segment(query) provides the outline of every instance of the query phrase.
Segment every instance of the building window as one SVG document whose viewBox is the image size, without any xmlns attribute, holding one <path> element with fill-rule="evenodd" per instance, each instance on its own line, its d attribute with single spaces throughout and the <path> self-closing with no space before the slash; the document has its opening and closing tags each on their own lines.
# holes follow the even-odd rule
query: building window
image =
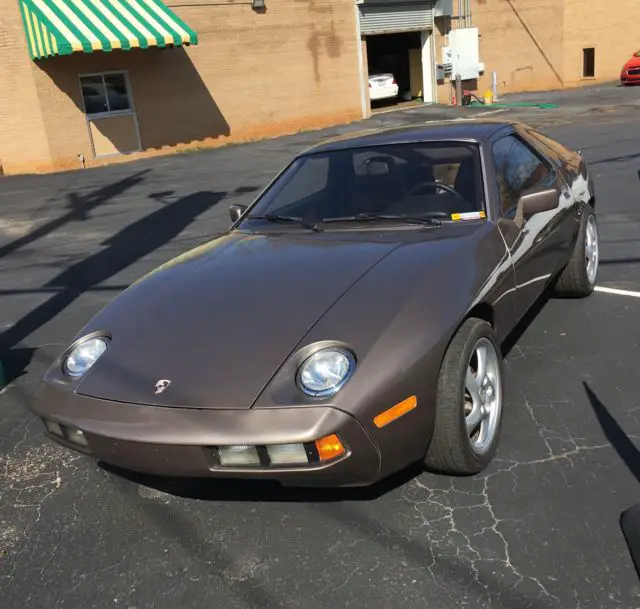
<svg viewBox="0 0 640 609">
<path fill-rule="evenodd" d="M 595 77 L 595 48 L 584 48 L 582 52 L 583 52 L 583 78 L 591 78 Z"/>
<path fill-rule="evenodd" d="M 118 73 L 108 73 L 80 76 L 80 81 L 85 111 L 88 116 L 100 114 L 126 113 L 132 110 L 130 90 L 127 75 L 123 72 Z"/>
</svg>

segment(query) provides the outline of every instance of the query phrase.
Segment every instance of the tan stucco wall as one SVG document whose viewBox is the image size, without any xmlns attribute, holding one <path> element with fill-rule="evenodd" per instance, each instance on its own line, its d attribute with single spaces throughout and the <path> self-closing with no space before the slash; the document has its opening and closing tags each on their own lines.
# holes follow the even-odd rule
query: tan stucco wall
<svg viewBox="0 0 640 609">
<path fill-rule="evenodd" d="M 476 82 L 464 83 L 469 88 L 476 89 L 480 95 L 491 87 L 491 71 L 497 71 L 499 95 L 509 92 L 555 89 L 618 79 L 623 64 L 640 45 L 638 29 L 632 16 L 640 7 L 640 0 L 618 0 L 611 4 L 581 0 L 471 0 L 471 26 L 479 28 L 480 36 L 479 46 L 480 60 L 485 63 L 486 71 Z M 446 42 L 445 35 L 450 29 L 458 27 L 458 19 L 436 18 L 436 62 L 440 61 L 441 48 Z M 582 48 L 593 46 L 596 50 L 596 75 L 594 79 L 582 79 Z M 438 86 L 438 102 L 449 103 L 452 86 L 447 82 Z M 454 1 L 454 12 L 458 3 Z"/>
<path fill-rule="evenodd" d="M 485 63 L 486 72 L 479 80 L 478 86 L 480 93 L 491 88 L 491 71 L 497 72 L 499 94 L 511 91 L 525 91 L 561 88 L 563 84 L 563 55 L 564 15 L 563 0 L 472 0 L 472 24 L 480 29 L 480 60 Z"/>
<path fill-rule="evenodd" d="M 267 4 L 266 13 L 258 13 L 245 3 L 212 4 L 202 0 L 190 0 L 189 5 L 173 9 L 199 33 L 199 45 L 188 48 L 101 52 L 53 58 L 35 63 L 29 60 L 17 71 L 24 82 L 19 88 L 16 100 L 36 91 L 41 101 L 42 113 L 36 108 L 29 109 L 29 117 L 40 117 L 40 131 L 32 136 L 35 150 L 49 148 L 51 169 L 78 167 L 78 154 L 83 154 L 92 165 L 89 132 L 83 113 L 78 74 L 125 69 L 129 74 L 143 147 L 149 152 L 167 147 L 201 146 L 266 137 L 362 118 L 358 74 L 356 26 L 353 5 L 342 0 L 281 0 Z M 18 144 L 7 153 L 6 171 L 29 168 L 30 158 L 25 148 Z M 16 0 L 0 0 L 3 4 L 1 16 L 14 15 L 20 19 Z M 23 101 L 16 101 L 15 107 L 10 108 L 11 120 L 16 121 L 26 114 Z M 26 53 L 23 32 L 17 29 L 24 57 Z M 167 5 L 186 3 L 168 0 Z"/>
<path fill-rule="evenodd" d="M 32 73 L 33 68 L 28 51 L 17 0 L 0 0 L 0 163 L 5 173 L 12 173 L 31 168 L 44 168 L 50 165 L 50 154 L 41 114 L 41 108 Z"/>
<path fill-rule="evenodd" d="M 564 60 L 564 70 L 565 86 L 574 86 L 619 78 L 622 66 L 640 46 L 640 28 L 637 21 L 637 15 L 640 8 L 640 0 L 617 0 L 609 4 L 605 2 L 590 2 L 586 8 L 584 0 L 564 0 L 565 9 Z M 595 79 L 582 79 L 582 48 L 595 47 Z"/>
</svg>

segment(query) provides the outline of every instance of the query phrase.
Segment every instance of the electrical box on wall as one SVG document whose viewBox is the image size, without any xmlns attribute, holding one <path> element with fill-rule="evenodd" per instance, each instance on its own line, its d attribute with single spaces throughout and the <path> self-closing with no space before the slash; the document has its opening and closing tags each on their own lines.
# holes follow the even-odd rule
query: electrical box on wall
<svg viewBox="0 0 640 609">
<path fill-rule="evenodd" d="M 465 80 L 478 78 L 480 74 L 479 45 L 478 28 L 461 28 L 451 30 L 448 35 L 449 47 L 451 52 L 452 78 L 456 78 L 459 73 L 461 80 Z"/>
<path fill-rule="evenodd" d="M 453 16 L 453 0 L 436 0 L 435 4 L 433 8 L 433 13 L 434 17 L 438 17 Z"/>
</svg>

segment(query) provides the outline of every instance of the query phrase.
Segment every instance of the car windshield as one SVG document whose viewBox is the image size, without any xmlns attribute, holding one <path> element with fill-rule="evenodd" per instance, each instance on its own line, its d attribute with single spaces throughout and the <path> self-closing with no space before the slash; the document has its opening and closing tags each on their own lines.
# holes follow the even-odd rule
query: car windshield
<svg viewBox="0 0 640 609">
<path fill-rule="evenodd" d="M 356 221 L 371 221 L 373 216 L 385 216 L 382 221 L 394 216 L 415 219 L 434 218 L 445 220 L 476 219 L 486 217 L 478 143 L 439 141 L 372 146 L 319 152 L 299 157 L 288 167 L 263 195 L 245 217 L 243 224 L 280 216 L 313 224 L 325 222 Z"/>
</svg>

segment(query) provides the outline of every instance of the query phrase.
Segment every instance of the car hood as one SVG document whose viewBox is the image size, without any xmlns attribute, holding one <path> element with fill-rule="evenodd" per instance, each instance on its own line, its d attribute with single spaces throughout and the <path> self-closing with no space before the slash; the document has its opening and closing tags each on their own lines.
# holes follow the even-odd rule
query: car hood
<svg viewBox="0 0 640 609">
<path fill-rule="evenodd" d="M 634 55 L 634 56 L 629 59 L 624 65 L 623 67 L 623 71 L 628 70 L 626 69 L 640 67 L 640 57 Z"/>
<path fill-rule="evenodd" d="M 109 400 L 142 404 L 210 409 L 221 408 L 249 408 L 297 344 L 339 297 L 399 244 L 393 240 L 338 236 L 334 233 L 285 232 L 269 235 L 228 233 L 164 265 L 128 288 L 98 314 L 78 336 L 94 331 L 111 333 L 112 338 L 107 351 L 79 383 L 76 390 L 79 394 Z M 156 394 L 156 384 L 161 379 L 171 381 L 164 391 Z"/>
</svg>

